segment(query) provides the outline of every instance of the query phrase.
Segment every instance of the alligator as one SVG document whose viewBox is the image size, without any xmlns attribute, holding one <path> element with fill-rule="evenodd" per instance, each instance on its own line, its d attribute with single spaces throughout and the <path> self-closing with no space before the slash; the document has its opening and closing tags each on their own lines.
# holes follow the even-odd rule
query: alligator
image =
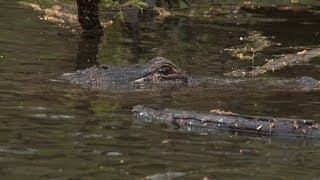
<svg viewBox="0 0 320 180">
<path fill-rule="evenodd" d="M 240 115 L 229 112 L 221 112 L 201 113 L 197 112 L 168 109 L 159 109 L 148 107 L 141 105 L 137 105 L 133 107 L 134 115 L 148 121 L 159 121 L 192 132 L 207 133 L 219 131 L 226 131 L 244 134 L 256 134 L 272 136 L 313 137 L 319 138 L 320 134 L 319 123 L 313 120 L 301 119 L 294 119 L 267 117 Z"/>
<path fill-rule="evenodd" d="M 170 61 L 162 57 L 157 57 L 150 60 L 145 64 L 137 64 L 121 66 L 111 65 L 95 65 L 83 70 L 78 70 L 73 73 L 66 73 L 62 75 L 63 79 L 86 88 L 108 90 L 130 90 L 159 88 L 163 88 L 192 86 L 192 87 L 196 86 L 220 88 L 225 88 L 248 89 L 273 90 L 296 91 L 307 91 L 320 89 L 320 85 L 319 81 L 311 77 L 304 76 L 296 79 L 282 79 L 254 77 L 249 78 L 227 77 L 193 77 L 182 70 Z"/>
<path fill-rule="evenodd" d="M 183 71 L 170 61 L 165 58 L 157 57 L 150 60 L 145 64 L 141 65 L 137 64 L 122 66 L 110 65 L 101 64 L 103 65 L 95 65 L 86 69 L 82 70 L 78 70 L 73 73 L 67 73 L 62 75 L 62 78 L 69 81 L 73 84 L 77 84 L 85 87 L 89 87 L 95 89 L 143 89 L 150 88 L 156 86 L 170 87 L 173 86 L 188 84 L 191 79 L 191 77 Z"/>
</svg>

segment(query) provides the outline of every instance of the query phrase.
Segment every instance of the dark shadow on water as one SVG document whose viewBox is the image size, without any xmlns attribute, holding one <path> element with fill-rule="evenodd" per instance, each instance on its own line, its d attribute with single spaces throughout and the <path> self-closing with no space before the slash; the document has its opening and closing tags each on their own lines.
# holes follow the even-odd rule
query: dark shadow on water
<svg viewBox="0 0 320 180">
<path fill-rule="evenodd" d="M 94 65 L 97 64 L 97 57 L 99 49 L 99 45 L 101 37 L 101 35 L 99 34 L 90 35 L 85 33 L 81 35 L 81 38 L 78 45 L 78 49 L 77 54 L 75 67 L 77 70 L 81 69 L 85 69 Z"/>
<path fill-rule="evenodd" d="M 139 63 L 139 59 L 148 59 L 153 57 L 144 57 L 146 49 L 136 45 L 141 44 L 141 41 L 143 41 L 141 33 L 146 26 L 154 26 L 154 21 L 155 15 L 154 11 L 145 11 L 142 15 L 138 9 L 134 9 L 135 11 L 129 9 L 128 11 L 124 11 L 126 17 L 123 22 L 117 22 L 121 24 L 118 30 L 127 38 L 132 40 L 131 44 L 131 53 L 134 55 L 130 61 L 132 63 Z M 77 70 L 81 69 L 85 69 L 94 65 L 99 64 L 97 57 L 99 52 L 99 45 L 101 42 L 101 38 L 103 33 L 98 33 L 82 32 L 80 42 L 79 40 L 75 67 Z M 118 18 L 114 20 L 119 21 Z M 107 30 L 110 31 L 110 29 Z"/>
</svg>

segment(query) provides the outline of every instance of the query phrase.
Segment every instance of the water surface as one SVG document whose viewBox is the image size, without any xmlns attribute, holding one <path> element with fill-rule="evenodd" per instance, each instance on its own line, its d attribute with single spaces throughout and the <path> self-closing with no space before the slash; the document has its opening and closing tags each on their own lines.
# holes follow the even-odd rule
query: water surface
<svg viewBox="0 0 320 180">
<path fill-rule="evenodd" d="M 304 48 L 318 46 L 320 41 L 319 22 L 312 19 L 290 17 L 270 17 L 266 15 L 241 14 L 244 19 L 228 17 L 215 20 L 188 17 L 170 18 L 163 23 L 146 22 L 129 25 L 125 28 L 116 24 L 105 31 L 98 44 L 92 43 L 88 49 L 82 45 L 84 41 L 80 35 L 68 36 L 57 35 L 63 28 L 51 23 L 39 20 L 38 13 L 19 5 L 16 0 L 6 1 L 0 0 L 0 122 L 0 172 L 3 179 L 163 179 L 175 178 L 180 179 L 201 179 L 205 177 L 213 179 L 257 179 L 316 179 L 320 176 L 319 169 L 320 161 L 319 140 L 306 138 L 264 137 L 232 134 L 225 132 L 210 134 L 192 133 L 159 123 L 147 123 L 132 117 L 131 111 L 132 105 L 141 104 L 206 112 L 216 108 L 241 114 L 295 118 L 306 118 L 320 120 L 320 92 L 306 92 L 264 91 L 210 88 L 189 88 L 174 90 L 120 92 L 94 91 L 55 81 L 59 75 L 96 63 L 117 64 L 142 63 L 155 56 L 164 56 L 194 76 L 215 76 L 220 77 L 234 68 L 257 65 L 273 55 L 298 51 Z M 223 49 L 243 44 L 240 37 L 245 37 L 252 32 L 259 32 L 275 44 L 258 53 L 256 61 L 241 61 Z M 307 64 L 299 65 L 266 75 L 266 77 L 293 78 L 305 75 L 320 79 L 319 58 Z M 92 53 L 98 53 L 95 62 L 84 63 L 83 60 Z"/>
</svg>

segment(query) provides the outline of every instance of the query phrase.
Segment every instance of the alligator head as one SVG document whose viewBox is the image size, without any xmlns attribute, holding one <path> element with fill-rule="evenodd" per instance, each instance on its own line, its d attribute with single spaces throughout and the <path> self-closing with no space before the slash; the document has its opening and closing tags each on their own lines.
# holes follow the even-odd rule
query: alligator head
<svg viewBox="0 0 320 180">
<path fill-rule="evenodd" d="M 86 87 L 90 87 L 96 89 L 108 89 L 112 88 L 129 89 L 133 88 L 135 89 L 152 87 L 153 86 L 158 86 L 171 87 L 176 85 L 180 85 L 187 84 L 190 78 L 187 74 L 170 61 L 165 58 L 161 57 L 157 57 L 150 60 L 145 64 L 141 65 L 139 64 L 119 66 L 107 65 L 97 65 L 83 70 L 79 70 L 73 73 L 67 73 L 62 75 L 63 79 L 71 82 L 71 83 L 80 85 Z"/>
</svg>

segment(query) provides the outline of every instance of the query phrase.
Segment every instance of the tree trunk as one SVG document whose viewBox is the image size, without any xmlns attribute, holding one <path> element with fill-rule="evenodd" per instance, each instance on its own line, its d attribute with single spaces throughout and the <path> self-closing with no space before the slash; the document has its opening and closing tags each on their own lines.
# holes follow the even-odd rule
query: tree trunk
<svg viewBox="0 0 320 180">
<path fill-rule="evenodd" d="M 81 25 L 82 30 L 87 33 L 94 34 L 101 34 L 102 32 L 102 28 L 100 24 L 99 16 L 99 12 L 98 3 L 101 1 L 99 0 L 77 0 L 78 12 L 78 20 Z"/>
</svg>

